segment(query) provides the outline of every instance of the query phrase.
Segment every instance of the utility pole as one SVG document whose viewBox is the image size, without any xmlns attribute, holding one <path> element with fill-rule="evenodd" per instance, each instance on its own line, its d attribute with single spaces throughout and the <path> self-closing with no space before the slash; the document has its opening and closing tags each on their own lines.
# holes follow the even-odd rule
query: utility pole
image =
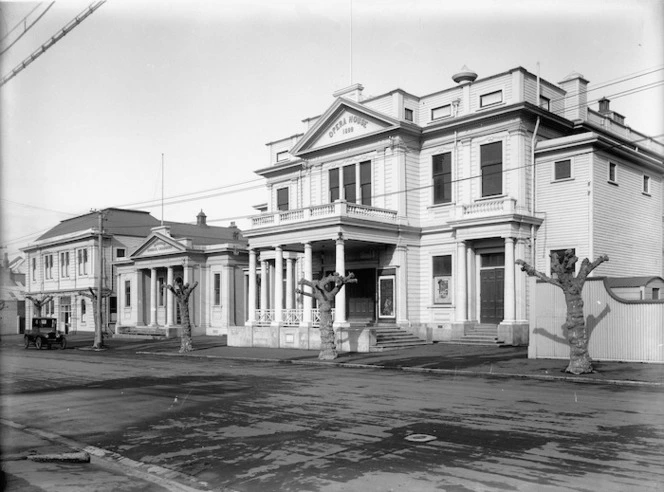
<svg viewBox="0 0 664 492">
<path fill-rule="evenodd" d="M 103 316 L 102 309 L 102 300 L 103 278 L 104 273 L 103 268 L 103 211 L 98 211 L 98 217 L 99 221 L 98 228 L 99 267 L 98 287 L 96 303 L 97 301 L 98 325 L 101 334 L 102 331 Z"/>
</svg>

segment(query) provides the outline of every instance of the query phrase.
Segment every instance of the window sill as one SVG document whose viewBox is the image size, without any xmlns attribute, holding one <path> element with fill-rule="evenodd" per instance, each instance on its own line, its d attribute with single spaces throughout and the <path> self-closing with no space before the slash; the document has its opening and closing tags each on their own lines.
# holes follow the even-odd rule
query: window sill
<svg viewBox="0 0 664 492">
<path fill-rule="evenodd" d="M 428 210 L 432 210 L 450 208 L 454 206 L 456 204 L 453 202 L 444 202 L 446 203 L 433 204 L 428 206 L 427 208 Z"/>
<path fill-rule="evenodd" d="M 503 102 L 495 103 L 480 107 L 475 111 L 478 112 L 479 112 L 495 108 L 497 107 L 506 106 L 506 104 L 503 100 Z"/>
<path fill-rule="evenodd" d="M 647 192 L 642 192 L 642 195 L 649 197 L 653 196 L 650 194 L 652 193 Z"/>
<path fill-rule="evenodd" d="M 474 202 L 489 201 L 494 200 L 507 198 L 507 194 L 501 194 L 497 195 L 485 196 L 475 199 Z"/>
<path fill-rule="evenodd" d="M 567 178 L 555 179 L 550 182 L 552 183 L 558 183 L 563 182 L 574 181 L 574 177 L 569 177 Z"/>
<path fill-rule="evenodd" d="M 614 186 L 619 186 L 618 182 L 609 180 L 607 180 L 607 183 Z"/>
</svg>

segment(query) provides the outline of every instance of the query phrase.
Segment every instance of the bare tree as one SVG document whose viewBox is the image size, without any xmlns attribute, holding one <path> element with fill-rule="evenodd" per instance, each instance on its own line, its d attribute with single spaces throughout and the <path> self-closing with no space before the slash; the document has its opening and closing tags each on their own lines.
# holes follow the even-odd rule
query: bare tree
<svg viewBox="0 0 664 492">
<path fill-rule="evenodd" d="M 295 292 L 317 299 L 320 312 L 320 325 L 321 351 L 318 358 L 321 360 L 331 360 L 336 359 L 338 355 L 336 349 L 333 325 L 332 315 L 331 311 L 335 303 L 335 296 L 344 285 L 348 283 L 358 283 L 352 272 L 347 276 L 341 276 L 339 273 L 335 272 L 317 281 L 311 281 L 304 279 L 299 280 L 300 285 L 305 285 L 311 287 L 312 293 L 307 292 L 299 289 Z"/>
<path fill-rule="evenodd" d="M 102 329 L 103 323 L 103 312 L 98 312 L 97 303 L 97 290 L 90 287 L 88 291 L 79 291 L 79 295 L 83 296 L 91 300 L 93 311 L 93 315 L 95 322 L 95 335 L 93 344 L 93 348 L 100 349 L 104 346 Z M 108 297 L 112 294 L 112 290 L 107 288 L 103 288 L 101 293 L 102 299 Z"/>
<path fill-rule="evenodd" d="M 53 295 L 47 295 L 39 299 L 36 298 L 30 295 L 26 295 L 25 298 L 31 301 L 36 311 L 36 317 L 42 317 L 42 308 L 53 299 Z"/>
<path fill-rule="evenodd" d="M 198 284 L 197 280 L 192 286 L 188 283 L 183 285 L 182 280 L 178 277 L 175 282 L 175 286 L 167 285 L 167 287 L 175 296 L 179 305 L 181 313 L 181 341 L 179 353 L 189 352 L 193 350 L 192 343 L 192 329 L 189 312 L 189 297 Z"/>
<path fill-rule="evenodd" d="M 551 268 L 552 276 L 550 277 L 538 271 L 532 266 L 520 259 L 516 261 L 527 274 L 549 283 L 562 289 L 564 294 L 567 308 L 566 321 L 564 325 L 570 350 L 570 362 L 565 372 L 580 374 L 593 372 L 592 360 L 588 350 L 589 337 L 586 327 L 583 308 L 582 289 L 589 274 L 602 263 L 610 260 L 607 255 L 602 255 L 592 262 L 587 258 L 583 260 L 577 275 L 575 275 L 575 266 L 578 260 L 573 250 L 567 249 L 561 260 L 555 252 L 551 254 Z"/>
</svg>

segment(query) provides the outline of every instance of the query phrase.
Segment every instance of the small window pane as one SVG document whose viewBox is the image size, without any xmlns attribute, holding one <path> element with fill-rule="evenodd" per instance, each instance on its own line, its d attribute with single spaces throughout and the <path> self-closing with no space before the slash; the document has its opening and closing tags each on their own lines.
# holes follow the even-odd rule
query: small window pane
<svg viewBox="0 0 664 492">
<path fill-rule="evenodd" d="M 289 210 L 289 192 L 288 188 L 282 188 L 277 190 L 277 206 L 278 210 L 283 211 Z"/>
<path fill-rule="evenodd" d="M 360 163 L 360 183 L 361 203 L 364 205 L 370 206 L 372 197 L 371 194 L 371 184 L 372 180 L 371 171 L 371 161 L 367 161 Z"/>
<path fill-rule="evenodd" d="M 277 162 L 283 161 L 288 159 L 288 151 L 281 151 L 276 154 L 276 158 Z"/>
<path fill-rule="evenodd" d="M 496 91 L 491 93 L 480 96 L 480 107 L 485 107 L 490 105 L 497 104 L 502 102 L 502 90 Z"/>
<path fill-rule="evenodd" d="M 330 202 L 333 202 L 339 199 L 339 168 L 329 169 L 329 184 L 330 198 Z"/>
<path fill-rule="evenodd" d="M 451 168 L 451 153 L 446 153 L 433 156 L 432 161 L 433 188 L 434 200 L 434 204 L 447 203 L 451 202 L 452 177 Z"/>
<path fill-rule="evenodd" d="M 356 201 L 356 174 L 355 165 L 351 164 L 343 168 L 344 199 L 348 202 L 355 203 Z"/>
<path fill-rule="evenodd" d="M 648 176 L 644 176 L 643 179 L 643 192 L 648 194 L 649 192 L 650 194 L 650 177 Z"/>
<path fill-rule="evenodd" d="M 502 176 L 503 172 L 502 159 L 502 142 L 496 142 L 480 146 L 480 152 L 482 180 L 482 196 L 490 196 L 502 194 Z"/>
<path fill-rule="evenodd" d="M 404 113 L 404 115 L 405 119 L 409 121 L 413 121 L 413 110 L 411 109 L 405 108 Z"/>
<path fill-rule="evenodd" d="M 610 182 L 616 182 L 617 180 L 617 165 L 613 163 L 609 163 L 609 174 L 608 178 Z"/>
<path fill-rule="evenodd" d="M 548 111 L 550 110 L 550 99 L 546 97 L 542 96 L 540 96 L 540 107 Z"/>
<path fill-rule="evenodd" d="M 447 105 L 432 109 L 431 113 L 431 117 L 432 119 L 436 119 L 443 118 L 451 116 L 451 105 L 447 104 L 449 105 Z"/>
<path fill-rule="evenodd" d="M 433 256 L 433 276 L 452 276 L 452 255 L 447 255 L 445 256 Z"/>
<path fill-rule="evenodd" d="M 559 161 L 555 162 L 554 179 L 557 180 L 571 178 L 571 160 L 567 160 Z"/>
</svg>

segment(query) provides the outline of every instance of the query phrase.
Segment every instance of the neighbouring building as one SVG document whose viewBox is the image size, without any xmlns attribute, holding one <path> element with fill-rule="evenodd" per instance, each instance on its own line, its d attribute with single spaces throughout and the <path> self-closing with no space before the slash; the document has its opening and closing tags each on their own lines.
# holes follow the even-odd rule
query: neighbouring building
<svg viewBox="0 0 664 492">
<path fill-rule="evenodd" d="M 359 283 L 345 286 L 337 296 L 334 325 L 343 350 L 372 350 L 378 348 L 380 329 L 391 325 L 430 341 L 494 340 L 513 345 L 528 344 L 535 333 L 539 317 L 534 300 L 537 284 L 522 273 L 514 261 L 523 258 L 541 271 L 550 272 L 549 253 L 572 248 L 580 259 L 608 253 L 610 260 L 595 271 L 594 276 L 662 276 L 664 145 L 626 125 L 624 116 L 611 110 L 609 100 L 589 91 L 587 79 L 573 72 L 556 85 L 519 67 L 482 78 L 465 68 L 453 77 L 455 85 L 421 97 L 399 89 L 367 98 L 360 83 L 336 92 L 332 103 L 321 115 L 304 119 L 304 132 L 268 143 L 269 164 L 255 172 L 266 179 L 267 200 L 244 233 L 249 249 L 247 322 L 229 332 L 229 345 L 317 348 L 317 312 L 310 298 L 296 293 L 299 278 L 316 279 L 330 272 L 354 273 Z"/>
<path fill-rule="evenodd" d="M 25 283 L 25 259 L 19 256 L 10 261 L 7 253 L 5 253 L 0 269 L 0 335 L 15 334 L 22 333 L 25 327 L 25 301 L 24 297 Z"/>
<path fill-rule="evenodd" d="M 246 243 L 237 227 L 207 226 L 205 214 L 201 211 L 195 224 L 160 221 L 144 211 L 109 208 L 63 221 L 23 249 L 26 254 L 27 275 L 25 294 L 38 299 L 52 298 L 42 309 L 42 316 L 55 317 L 67 332 L 94 331 L 95 325 L 92 302 L 85 294 L 99 286 L 100 271 L 102 287 L 110 291 L 110 296 L 103 300 L 104 330 L 110 334 L 145 333 L 169 336 L 177 335 L 180 325 L 180 314 L 172 295 L 165 286 L 180 278 L 187 282 L 199 281 L 199 285 L 190 301 L 194 333 L 224 334 L 229 324 L 244 323 L 244 281 L 243 266 L 246 270 Z M 31 301 L 26 302 L 28 323 L 37 314 Z"/>
<path fill-rule="evenodd" d="M 152 229 L 149 235 L 126 258 L 116 260 L 118 304 L 118 323 L 116 329 L 118 335 L 131 334 L 176 336 L 181 325 L 181 312 L 172 292 L 165 287 L 179 280 L 184 284 L 198 283 L 188 302 L 193 335 L 226 335 L 230 326 L 243 325 L 246 319 L 245 295 L 247 258 L 246 242 L 239 229 L 233 224 L 229 227 L 208 226 L 205 214 L 201 211 L 198 215 L 196 224 L 169 222 Z"/>
<path fill-rule="evenodd" d="M 101 271 L 102 288 L 111 290 L 112 294 L 103 303 L 105 329 L 112 330 L 117 320 L 117 298 L 113 266 L 113 262 L 132 253 L 160 222 L 147 212 L 112 208 L 93 212 L 62 221 L 42 235 L 35 242 L 22 249 L 26 255 L 26 277 L 25 294 L 41 301 L 51 295 L 51 300 L 43 306 L 41 315 L 58 319 L 60 327 L 67 332 L 94 331 L 95 327 L 92 300 L 81 293 L 89 293 L 89 288 L 98 289 Z M 26 303 L 27 324 L 37 315 L 35 307 L 29 299 Z"/>
</svg>

